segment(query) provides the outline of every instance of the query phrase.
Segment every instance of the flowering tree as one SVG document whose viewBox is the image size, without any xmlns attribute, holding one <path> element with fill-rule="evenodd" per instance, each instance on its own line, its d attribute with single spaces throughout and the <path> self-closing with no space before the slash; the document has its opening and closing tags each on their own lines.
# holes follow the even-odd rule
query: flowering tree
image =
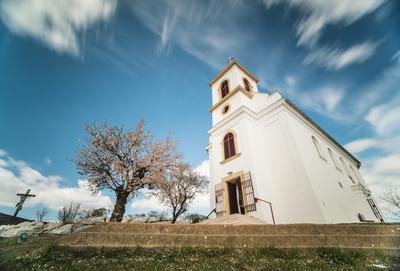
<svg viewBox="0 0 400 271">
<path fill-rule="evenodd" d="M 176 150 L 176 145 L 170 136 L 165 140 L 156 141 L 150 132 L 144 130 L 144 122 L 142 119 L 137 125 L 135 130 L 125 130 L 119 127 L 111 127 L 105 122 L 101 127 L 93 123 L 93 126 L 85 125 L 85 129 L 90 137 L 82 144 L 81 149 L 76 152 L 75 164 L 79 174 L 87 178 L 90 190 L 95 194 L 104 189 L 114 191 L 116 198 L 115 206 L 111 216 L 111 221 L 118 222 L 122 220 L 127 202 L 135 196 L 141 188 L 151 188 L 155 186 L 157 181 L 163 179 L 163 176 L 168 169 L 174 167 L 181 156 Z"/>
<path fill-rule="evenodd" d="M 206 176 L 203 176 L 193 171 L 188 164 L 179 163 L 174 169 L 170 170 L 164 175 L 164 179 L 158 182 L 155 190 L 153 193 L 162 203 L 171 208 L 172 214 L 172 223 L 175 223 L 179 216 L 187 211 L 189 206 L 197 194 L 205 191 L 208 185 L 208 180 Z"/>
</svg>

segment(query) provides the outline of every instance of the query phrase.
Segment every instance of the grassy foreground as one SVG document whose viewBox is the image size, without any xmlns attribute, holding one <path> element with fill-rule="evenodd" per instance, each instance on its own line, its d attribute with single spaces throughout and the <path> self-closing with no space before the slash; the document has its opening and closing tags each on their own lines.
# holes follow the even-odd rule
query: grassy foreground
<svg viewBox="0 0 400 271">
<path fill-rule="evenodd" d="M 0 240 L 0 270 L 4 271 L 11 270 L 292 270 L 347 270 L 400 270 L 400 256 L 388 256 L 379 251 L 371 253 L 357 251 L 333 249 L 296 249 L 254 248 L 234 249 L 226 248 L 173 248 L 159 248 L 147 249 L 143 248 L 104 250 L 89 249 L 78 251 L 63 247 L 56 246 L 53 241 L 46 238 L 34 238 L 26 243 L 18 243 L 14 240 Z"/>
</svg>

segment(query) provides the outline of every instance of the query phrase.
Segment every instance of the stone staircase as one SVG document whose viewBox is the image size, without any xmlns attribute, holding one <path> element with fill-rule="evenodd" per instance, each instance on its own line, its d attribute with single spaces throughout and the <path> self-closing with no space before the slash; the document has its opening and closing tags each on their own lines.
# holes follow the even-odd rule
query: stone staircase
<svg viewBox="0 0 400 271">
<path fill-rule="evenodd" d="M 213 247 L 266 247 L 270 246 L 279 247 L 300 247 L 304 248 L 327 247 L 332 247 L 364 249 L 378 248 L 400 254 L 400 224 L 390 224 L 295 224 L 281 225 L 259 224 L 194 224 L 190 225 L 150 224 L 105 223 L 91 227 L 80 232 L 64 236 L 57 240 L 59 244 L 78 248 L 91 247 L 181 247 L 190 246 Z"/>
<path fill-rule="evenodd" d="M 266 224 L 266 223 L 258 218 L 252 216 L 246 215 L 236 214 L 232 214 L 234 215 L 230 215 L 209 219 L 205 220 L 200 223 L 203 224 L 211 224 L 215 225 L 216 224 L 231 225 L 235 224 L 236 225 L 259 224 Z"/>
</svg>

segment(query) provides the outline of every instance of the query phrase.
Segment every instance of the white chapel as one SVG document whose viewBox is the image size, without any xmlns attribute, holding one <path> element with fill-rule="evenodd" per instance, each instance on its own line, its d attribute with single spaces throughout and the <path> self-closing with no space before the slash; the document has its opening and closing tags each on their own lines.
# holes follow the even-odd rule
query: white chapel
<svg viewBox="0 0 400 271">
<path fill-rule="evenodd" d="M 209 154 L 210 170 L 210 204 L 217 217 L 233 214 L 241 214 L 255 217 L 267 223 L 281 224 L 292 223 L 348 223 L 372 221 L 382 222 L 383 218 L 359 170 L 361 163 L 350 153 L 295 105 L 277 92 L 270 94 L 259 92 L 257 85 L 258 79 L 236 60 L 232 59 L 228 64 L 210 83 L 212 94 L 212 106 L 209 110 L 212 115 L 212 126 L 209 131 L 209 143 L 206 148 Z"/>
</svg>

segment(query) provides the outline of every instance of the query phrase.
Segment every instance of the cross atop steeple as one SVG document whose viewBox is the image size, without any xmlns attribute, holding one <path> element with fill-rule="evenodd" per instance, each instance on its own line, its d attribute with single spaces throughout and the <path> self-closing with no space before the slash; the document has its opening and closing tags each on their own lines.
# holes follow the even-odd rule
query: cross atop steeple
<svg viewBox="0 0 400 271">
<path fill-rule="evenodd" d="M 228 59 L 227 63 L 229 64 L 230 63 L 234 61 L 235 59 L 236 58 L 232 56 L 231 55 Z"/>
</svg>

